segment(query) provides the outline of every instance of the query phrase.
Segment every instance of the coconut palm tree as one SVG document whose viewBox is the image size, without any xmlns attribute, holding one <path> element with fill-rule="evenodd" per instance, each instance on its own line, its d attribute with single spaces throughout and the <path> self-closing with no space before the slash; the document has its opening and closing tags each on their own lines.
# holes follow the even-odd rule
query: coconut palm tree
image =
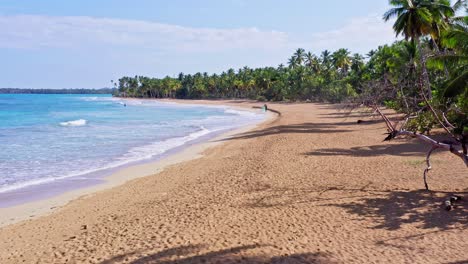
<svg viewBox="0 0 468 264">
<path fill-rule="evenodd" d="M 367 58 L 369 58 L 373 57 L 376 53 L 376 51 L 375 50 L 371 50 L 366 54 Z"/>
<path fill-rule="evenodd" d="M 333 53 L 332 56 L 333 65 L 340 71 L 342 75 L 346 75 L 352 63 L 349 50 L 345 49 L 342 48 Z"/>
<path fill-rule="evenodd" d="M 390 4 L 395 7 L 386 12 L 382 18 L 387 21 L 395 17 L 397 18 L 393 26 L 396 35 L 403 35 L 407 41 L 409 39 L 418 42 L 422 36 L 429 35 L 435 40 L 440 36 L 440 29 L 446 26 L 445 17 L 453 16 L 454 12 L 453 8 L 450 6 L 450 2 L 446 0 L 390 0 Z"/>
<path fill-rule="evenodd" d="M 465 17 L 464 23 L 455 25 L 445 33 L 443 42 L 444 46 L 450 49 L 451 51 L 444 54 L 439 54 L 433 57 L 430 62 L 433 64 L 435 63 L 440 66 L 438 67 L 447 66 L 451 69 L 451 73 L 443 94 L 446 97 L 453 97 L 462 93 L 468 89 L 468 17 Z"/>
<path fill-rule="evenodd" d="M 386 12 L 382 18 L 387 21 L 396 16 L 396 19 L 393 28 L 397 36 L 401 34 L 406 40 L 410 39 L 417 44 L 418 50 L 422 51 L 422 49 L 420 41 L 421 37 L 430 35 L 436 44 L 439 39 L 441 28 L 446 28 L 447 16 L 453 16 L 454 12 L 448 0 L 390 0 L 390 4 L 395 7 Z M 429 79 L 426 67 L 426 57 L 421 51 L 421 56 L 420 56 L 422 72 L 420 76 L 420 87 L 421 91 L 427 89 L 427 96 L 430 100 L 432 97 L 432 91 L 429 83 Z"/>
<path fill-rule="evenodd" d="M 313 71 L 311 72 L 318 73 L 320 72 L 320 62 L 319 58 L 310 52 L 308 52 L 305 56 L 305 63 L 307 67 Z"/>
<path fill-rule="evenodd" d="M 321 54 L 321 58 L 322 64 L 328 71 L 331 67 L 331 64 L 332 60 L 330 51 L 326 50 L 324 50 Z"/>
<path fill-rule="evenodd" d="M 294 56 L 298 65 L 302 65 L 305 59 L 305 50 L 301 48 L 300 48 L 296 50 L 293 56 L 293 58 Z"/>
<path fill-rule="evenodd" d="M 351 68 L 352 70 L 356 72 L 361 71 L 363 68 L 365 64 L 364 62 L 364 58 L 361 54 L 355 53 L 351 58 L 351 63 L 352 61 Z"/>
<path fill-rule="evenodd" d="M 295 56 L 292 56 L 292 57 L 288 59 L 288 64 L 289 68 L 294 69 L 298 67 L 299 65 Z"/>
</svg>

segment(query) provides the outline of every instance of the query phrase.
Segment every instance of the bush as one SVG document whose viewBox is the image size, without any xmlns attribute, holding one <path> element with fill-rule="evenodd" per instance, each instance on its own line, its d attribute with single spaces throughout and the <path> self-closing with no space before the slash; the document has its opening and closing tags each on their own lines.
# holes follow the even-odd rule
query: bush
<svg viewBox="0 0 468 264">
<path fill-rule="evenodd" d="M 415 118 L 409 120 L 407 124 L 407 130 L 412 131 L 417 131 L 423 133 L 429 133 L 432 128 L 434 127 L 435 121 L 433 116 L 431 112 L 427 111 L 420 114 Z"/>
</svg>

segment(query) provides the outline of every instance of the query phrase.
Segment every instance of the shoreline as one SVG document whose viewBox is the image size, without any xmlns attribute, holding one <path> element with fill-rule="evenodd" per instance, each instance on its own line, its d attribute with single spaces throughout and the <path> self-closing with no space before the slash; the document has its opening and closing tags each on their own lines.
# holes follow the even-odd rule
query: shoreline
<svg viewBox="0 0 468 264">
<path fill-rule="evenodd" d="M 203 152 L 208 149 L 222 143 L 224 139 L 238 133 L 242 133 L 256 128 L 261 125 L 272 121 L 277 115 L 269 111 L 263 121 L 257 123 L 236 128 L 225 131 L 215 132 L 211 135 L 207 135 L 170 150 L 153 159 L 147 160 L 142 160 L 128 165 L 124 165 L 106 170 L 97 174 L 97 176 L 87 178 L 87 183 L 77 187 L 73 187 L 44 198 L 36 197 L 37 199 L 30 200 L 10 206 L 0 208 L 0 228 L 26 220 L 34 219 L 54 212 L 65 206 L 71 202 L 91 196 L 98 192 L 114 188 L 136 179 L 153 176 L 159 173 L 170 166 L 203 157 Z M 224 101 L 206 103 L 193 103 L 189 101 L 173 99 L 164 99 L 156 101 L 185 105 L 198 105 L 208 107 L 223 107 L 245 111 L 254 111 L 250 104 L 259 104 L 253 101 L 247 106 L 230 106 L 223 104 Z"/>
<path fill-rule="evenodd" d="M 423 189 L 422 174 L 427 146 L 415 140 L 405 139 L 383 142 L 386 125 L 380 120 L 359 109 L 352 112 L 341 111 L 337 105 L 309 103 L 268 103 L 268 107 L 281 112 L 281 116 L 250 130 L 210 143 L 213 147 L 204 150 L 199 158 L 168 166 L 156 175 L 135 179 L 124 184 L 76 199 L 50 214 L 0 228 L 0 263 L 7 263 L 239 263 L 465 263 L 468 257 L 465 249 L 468 245 L 468 203 L 461 201 L 450 213 L 443 208 L 444 201 L 452 195 L 466 196 L 468 183 L 465 165 L 450 153 L 440 151 L 433 154 L 433 168 L 429 174 L 430 193 Z M 249 103 L 231 103 L 250 107 Z"/>
</svg>

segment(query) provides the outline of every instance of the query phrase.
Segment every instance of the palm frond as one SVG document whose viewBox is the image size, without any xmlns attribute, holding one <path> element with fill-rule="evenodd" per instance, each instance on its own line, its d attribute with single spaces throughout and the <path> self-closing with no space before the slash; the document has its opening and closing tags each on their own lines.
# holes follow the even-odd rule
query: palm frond
<svg viewBox="0 0 468 264">
<path fill-rule="evenodd" d="M 468 69 L 465 69 L 463 72 L 451 80 L 447 83 L 446 88 L 444 92 L 444 97 L 449 98 L 451 98 L 461 94 L 465 92 L 468 88 Z"/>
<path fill-rule="evenodd" d="M 453 6 L 453 8 L 456 12 L 457 11 L 464 7 L 464 8 L 468 8 L 467 1 L 465 0 L 458 0 L 458 2 L 457 0 Z"/>
<path fill-rule="evenodd" d="M 393 8 L 384 13 L 383 17 L 384 21 L 387 21 L 393 18 L 394 17 L 398 16 L 404 12 L 404 8 L 400 8 L 402 7 L 398 8 Z"/>
</svg>

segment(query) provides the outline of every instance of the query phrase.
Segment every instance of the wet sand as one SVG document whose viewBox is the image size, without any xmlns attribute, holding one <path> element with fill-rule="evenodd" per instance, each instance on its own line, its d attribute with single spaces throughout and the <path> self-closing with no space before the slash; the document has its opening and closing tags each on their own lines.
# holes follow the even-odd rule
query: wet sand
<svg viewBox="0 0 468 264">
<path fill-rule="evenodd" d="M 445 211 L 442 205 L 446 198 L 456 193 L 466 197 L 468 189 L 468 174 L 461 160 L 446 152 L 437 152 L 433 157 L 433 169 L 430 173 L 429 182 L 432 192 L 424 192 L 422 178 L 425 152 L 428 147 L 413 140 L 382 141 L 386 131 L 383 123 L 360 112 L 347 113 L 333 105 L 319 104 L 269 104 L 270 108 L 282 112 L 279 117 L 250 131 L 237 133 L 204 151 L 203 156 L 167 167 L 155 175 L 137 179 L 111 189 L 94 193 L 73 201 L 45 216 L 0 228 L 0 263 L 275 263 L 468 263 L 468 212 L 466 198 L 451 212 Z M 195 101 L 199 103 L 233 105 L 243 107 L 262 106 L 260 103 L 233 101 Z M 369 121 L 357 125 L 357 119 Z"/>
</svg>

